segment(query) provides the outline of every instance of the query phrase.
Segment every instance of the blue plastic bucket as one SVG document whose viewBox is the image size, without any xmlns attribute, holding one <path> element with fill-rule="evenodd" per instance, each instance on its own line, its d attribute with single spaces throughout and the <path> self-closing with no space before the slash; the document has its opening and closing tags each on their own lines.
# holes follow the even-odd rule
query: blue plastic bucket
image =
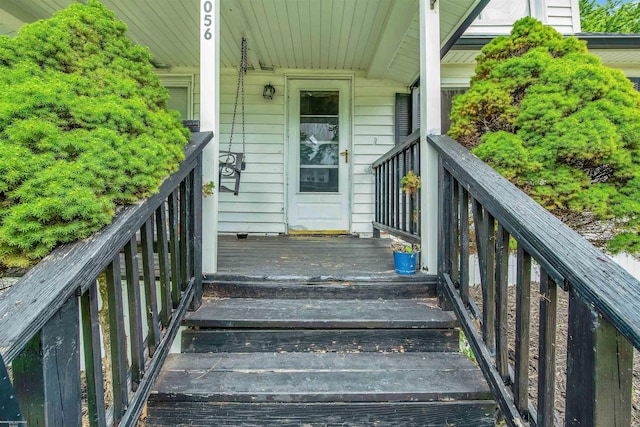
<svg viewBox="0 0 640 427">
<path fill-rule="evenodd" d="M 394 252 L 394 260 L 396 272 L 399 274 L 415 274 L 417 265 L 418 252 L 406 253 Z"/>
</svg>

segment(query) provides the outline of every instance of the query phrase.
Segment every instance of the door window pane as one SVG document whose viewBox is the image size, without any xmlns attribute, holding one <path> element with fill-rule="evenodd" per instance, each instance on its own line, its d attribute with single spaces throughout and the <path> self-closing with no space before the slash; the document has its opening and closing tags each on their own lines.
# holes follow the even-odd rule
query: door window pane
<svg viewBox="0 0 640 427">
<path fill-rule="evenodd" d="M 338 192 L 338 168 L 304 168 L 300 170 L 300 192 Z"/>
<path fill-rule="evenodd" d="M 339 186 L 338 178 L 339 156 L 338 108 L 339 102 L 339 91 L 301 91 L 300 96 L 300 147 L 299 192 L 338 192 Z"/>
<path fill-rule="evenodd" d="M 338 117 L 300 117 L 300 139 L 301 143 L 308 142 L 314 144 L 318 142 L 338 142 Z"/>
<path fill-rule="evenodd" d="M 300 111 L 301 115 L 338 115 L 339 97 L 339 91 L 302 91 L 300 95 Z"/>
</svg>

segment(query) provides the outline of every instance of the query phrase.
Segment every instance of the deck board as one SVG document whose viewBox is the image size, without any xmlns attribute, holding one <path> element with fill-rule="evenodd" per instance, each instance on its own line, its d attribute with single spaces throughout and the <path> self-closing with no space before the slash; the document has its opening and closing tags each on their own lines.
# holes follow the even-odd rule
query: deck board
<svg viewBox="0 0 640 427">
<path fill-rule="evenodd" d="M 250 328 L 254 327 L 273 328 L 410 328 L 435 327 L 444 328 L 457 326 L 452 314 L 438 309 L 435 299 L 409 300 L 302 300 L 277 299 L 273 300 L 257 299 L 233 298 L 231 299 L 205 299 L 199 310 L 187 315 L 184 324 L 188 326 L 213 327 L 237 327 Z"/>
<path fill-rule="evenodd" d="M 213 276 L 235 275 L 250 278 L 277 279 L 320 280 L 395 279 L 412 277 L 398 275 L 395 271 L 389 239 L 359 238 L 348 236 L 249 236 L 244 240 L 232 235 L 220 235 L 218 247 L 218 274 Z M 419 273 L 416 278 L 424 275 Z"/>
<path fill-rule="evenodd" d="M 402 354 L 380 353 L 343 354 L 339 353 L 236 353 L 232 354 L 183 354 L 170 356 L 158 381 L 152 399 L 162 399 L 163 394 L 175 398 L 182 395 L 190 401 L 270 402 L 350 402 L 432 401 L 458 399 L 488 399 L 492 396 L 477 367 L 461 353 L 406 353 Z"/>
</svg>

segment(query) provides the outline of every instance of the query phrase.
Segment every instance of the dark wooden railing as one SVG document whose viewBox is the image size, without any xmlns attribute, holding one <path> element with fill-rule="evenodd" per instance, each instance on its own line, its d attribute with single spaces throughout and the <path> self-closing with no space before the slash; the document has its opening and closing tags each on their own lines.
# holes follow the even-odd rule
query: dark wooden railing
<svg viewBox="0 0 640 427">
<path fill-rule="evenodd" d="M 153 383 L 166 357 L 187 309 L 199 306 L 202 296 L 201 254 L 202 240 L 202 150 L 212 137 L 211 133 L 194 133 L 178 171 L 165 180 L 158 193 L 139 203 L 122 209 L 111 224 L 89 238 L 77 243 L 60 247 L 33 268 L 0 298 L 0 418 L 1 424 L 39 426 L 82 426 L 82 413 L 85 406 L 90 426 L 135 426 Z M 106 287 L 106 301 L 100 301 L 100 283 Z M 102 326 L 98 316 L 105 311 L 108 306 Z M 84 376 L 80 373 L 82 355 L 84 359 Z M 101 335 L 111 344 L 103 346 Z"/>
<path fill-rule="evenodd" d="M 374 235 L 379 238 L 379 231 L 384 231 L 413 243 L 420 243 L 420 194 L 409 195 L 402 191 L 401 180 L 409 171 L 413 171 L 415 175 L 420 176 L 420 132 L 416 131 L 410 135 L 400 144 L 395 147 L 379 159 L 373 163 L 372 167 L 375 175 L 375 219 L 373 223 Z"/>
<path fill-rule="evenodd" d="M 438 136 L 427 139 L 439 152 L 439 283 L 441 300 L 454 309 L 482 370 L 498 402 L 505 420 L 509 426 L 533 425 L 550 427 L 557 423 L 556 382 L 566 382 L 564 424 L 570 426 L 629 426 L 631 421 L 632 347 L 640 348 L 640 282 L 489 167 L 448 137 Z M 510 341 L 507 332 L 513 323 L 508 317 L 508 262 L 510 246 L 517 246 L 514 340 Z M 469 257 L 471 240 L 475 240 L 483 293 L 477 302 L 471 297 L 469 285 Z M 564 362 L 556 357 L 556 331 L 558 322 L 567 322 L 568 331 L 566 376 L 556 379 L 556 365 Z M 531 335 L 538 326 L 538 365 L 530 370 L 530 360 L 534 360 L 530 348 Z M 559 313 L 558 300 L 560 291 L 568 293 L 568 316 Z M 539 324 L 532 323 L 530 304 L 539 304 Z M 532 268 L 539 266 L 539 280 L 532 280 Z M 532 392 L 530 378 L 537 382 L 537 392 Z"/>
</svg>

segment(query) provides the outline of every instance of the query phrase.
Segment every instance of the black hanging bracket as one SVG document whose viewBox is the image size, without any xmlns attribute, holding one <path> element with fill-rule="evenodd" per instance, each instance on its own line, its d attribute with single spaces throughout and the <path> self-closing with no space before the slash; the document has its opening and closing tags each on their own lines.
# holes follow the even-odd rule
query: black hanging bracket
<svg viewBox="0 0 640 427">
<path fill-rule="evenodd" d="M 220 154 L 219 169 L 219 192 L 232 192 L 235 196 L 239 194 L 240 179 L 241 173 L 246 167 L 244 160 L 244 153 L 225 152 Z M 223 184 L 223 179 L 226 181 L 234 181 L 234 188 L 232 189 Z"/>
</svg>

